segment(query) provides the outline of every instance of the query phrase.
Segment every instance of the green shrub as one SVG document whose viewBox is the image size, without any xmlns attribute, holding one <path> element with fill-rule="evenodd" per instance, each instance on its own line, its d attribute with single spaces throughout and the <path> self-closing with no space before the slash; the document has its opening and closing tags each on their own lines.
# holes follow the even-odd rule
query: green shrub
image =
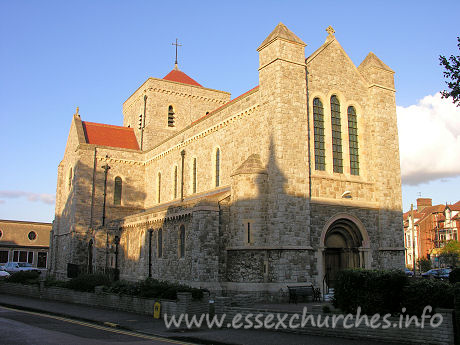
<svg viewBox="0 0 460 345">
<path fill-rule="evenodd" d="M 351 269 L 338 272 L 336 278 L 336 283 L 334 289 L 334 306 L 339 308 L 343 311 L 349 313 L 355 313 L 360 306 L 362 313 L 369 314 L 381 313 L 379 314 L 393 313 L 401 310 L 401 303 L 403 291 L 403 287 L 407 284 L 408 280 L 404 272 L 396 270 L 389 271 L 379 270 Z"/>
<path fill-rule="evenodd" d="M 453 308 L 454 302 L 454 286 L 446 282 L 432 279 L 408 279 L 402 271 L 388 271 L 366 270 L 359 269 L 341 271 L 337 275 L 334 297 L 334 306 L 339 308 L 343 311 L 349 313 L 356 313 L 357 308 L 361 306 L 361 313 L 370 315 L 378 313 L 381 314 L 398 314 L 402 312 L 402 308 L 406 307 L 406 313 L 410 315 L 420 315 L 425 307 L 429 305 L 433 308 Z"/>
<path fill-rule="evenodd" d="M 125 294 L 137 296 L 145 298 L 160 298 L 173 300 L 177 299 L 177 292 L 192 292 L 192 299 L 197 300 L 201 299 L 203 296 L 203 290 L 198 289 L 178 284 L 148 278 L 142 281 L 138 282 L 118 281 L 113 283 L 105 288 L 104 291 L 111 293 Z"/>
<path fill-rule="evenodd" d="M 137 283 L 121 280 L 118 281 L 112 282 L 113 283 L 109 285 L 111 286 L 106 286 L 104 289 L 105 292 L 119 294 L 134 295 L 138 295 L 139 293 L 139 288 Z"/>
<path fill-rule="evenodd" d="M 82 274 L 77 277 L 72 279 L 65 284 L 67 288 L 79 291 L 88 292 L 94 292 L 94 288 L 97 286 L 107 286 L 111 284 L 110 279 L 106 275 L 98 274 Z"/>
<path fill-rule="evenodd" d="M 8 281 L 13 283 L 30 284 L 38 284 L 38 280 L 40 273 L 41 272 L 33 271 L 18 271 L 20 272 L 13 273 L 8 279 Z"/>
<path fill-rule="evenodd" d="M 404 288 L 403 295 L 402 306 L 406 308 L 406 313 L 413 315 L 420 315 L 422 312 L 425 306 L 430 306 L 434 309 L 439 307 L 442 308 L 454 308 L 454 289 L 452 285 L 447 282 L 433 279 L 414 279 Z"/>
<path fill-rule="evenodd" d="M 60 287 L 65 288 L 67 284 L 67 282 L 65 281 L 58 280 L 53 277 L 49 276 L 48 276 L 45 281 L 45 286 L 48 287 Z"/>
<path fill-rule="evenodd" d="M 426 272 L 432 268 L 432 266 L 431 261 L 427 258 L 419 258 L 417 261 L 417 265 L 418 269 L 422 272 Z"/>
<path fill-rule="evenodd" d="M 449 282 L 452 284 L 456 284 L 454 283 L 460 282 L 460 268 L 456 268 L 452 270 L 449 275 Z"/>
</svg>

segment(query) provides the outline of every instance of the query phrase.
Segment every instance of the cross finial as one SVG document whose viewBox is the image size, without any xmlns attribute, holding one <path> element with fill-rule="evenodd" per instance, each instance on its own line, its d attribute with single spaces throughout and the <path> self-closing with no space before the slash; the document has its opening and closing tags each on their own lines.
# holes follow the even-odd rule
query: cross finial
<svg viewBox="0 0 460 345">
<path fill-rule="evenodd" d="M 328 26 L 326 29 L 326 31 L 330 36 L 334 35 L 335 31 L 332 26 Z"/>
<path fill-rule="evenodd" d="M 79 118 L 80 116 L 79 112 L 79 108 L 77 105 L 76 109 L 76 113 L 74 115 L 78 116 Z"/>
<path fill-rule="evenodd" d="M 173 43 L 171 44 L 176 46 L 176 50 L 175 65 L 175 69 L 178 69 L 178 62 L 177 58 L 178 54 L 178 46 L 183 46 L 180 44 L 178 44 L 178 40 L 177 37 L 175 43 Z"/>
</svg>

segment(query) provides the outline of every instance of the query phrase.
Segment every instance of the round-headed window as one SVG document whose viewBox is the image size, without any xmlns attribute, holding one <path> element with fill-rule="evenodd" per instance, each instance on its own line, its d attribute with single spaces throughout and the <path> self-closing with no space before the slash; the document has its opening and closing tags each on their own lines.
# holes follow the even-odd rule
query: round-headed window
<svg viewBox="0 0 460 345">
<path fill-rule="evenodd" d="M 33 231 L 30 231 L 28 234 L 28 236 L 29 240 L 33 241 L 34 240 L 37 238 L 37 234 Z"/>
</svg>

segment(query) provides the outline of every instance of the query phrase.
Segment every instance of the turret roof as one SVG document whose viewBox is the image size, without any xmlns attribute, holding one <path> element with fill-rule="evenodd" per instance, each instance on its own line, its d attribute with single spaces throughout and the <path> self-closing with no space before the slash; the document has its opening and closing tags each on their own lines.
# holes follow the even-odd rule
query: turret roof
<svg viewBox="0 0 460 345">
<path fill-rule="evenodd" d="M 196 86 L 203 87 L 200 84 L 183 72 L 176 68 L 173 69 L 173 70 L 166 75 L 163 79 L 166 80 L 182 83 Z"/>
<path fill-rule="evenodd" d="M 293 42 L 306 46 L 306 44 L 297 36 L 291 31 L 282 23 L 280 22 L 275 28 L 262 43 L 259 47 L 258 50 L 278 38 L 280 38 Z"/>
<path fill-rule="evenodd" d="M 395 72 L 393 70 L 382 61 L 372 52 L 370 52 L 362 62 L 360 65 L 361 66 L 371 65 L 372 66 L 378 67 L 391 72 Z"/>
</svg>

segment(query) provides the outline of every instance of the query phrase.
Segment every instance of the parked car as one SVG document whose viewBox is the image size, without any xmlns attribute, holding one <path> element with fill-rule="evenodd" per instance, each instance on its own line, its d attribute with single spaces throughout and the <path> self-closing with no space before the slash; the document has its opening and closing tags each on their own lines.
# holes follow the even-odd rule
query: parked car
<svg viewBox="0 0 460 345">
<path fill-rule="evenodd" d="M 414 276 L 414 272 L 411 270 L 407 268 L 405 268 L 405 275 L 408 276 Z"/>
<path fill-rule="evenodd" d="M 422 277 L 427 278 L 431 278 L 443 280 L 448 280 L 451 269 L 447 268 L 441 268 L 439 269 L 432 269 L 424 273 L 422 273 Z"/>
<path fill-rule="evenodd" d="M 39 272 L 41 271 L 34 267 L 29 263 L 25 262 L 8 262 L 5 266 L 5 271 L 6 271 L 11 274 L 22 271 L 35 271 Z"/>
<path fill-rule="evenodd" d="M 7 278 L 11 275 L 7 272 L 3 270 L 0 270 L 0 279 Z"/>
</svg>

